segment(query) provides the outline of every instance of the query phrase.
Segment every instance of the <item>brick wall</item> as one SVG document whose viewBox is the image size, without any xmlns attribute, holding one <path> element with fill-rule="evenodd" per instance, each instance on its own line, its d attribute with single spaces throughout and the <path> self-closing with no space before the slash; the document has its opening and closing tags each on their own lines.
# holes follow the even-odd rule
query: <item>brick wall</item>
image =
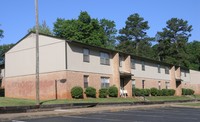
<svg viewBox="0 0 200 122">
<path fill-rule="evenodd" d="M 62 99 L 71 98 L 71 88 L 75 86 L 79 86 L 83 87 L 83 76 L 85 75 L 89 75 L 89 86 L 95 87 L 97 91 L 97 93 L 101 86 L 101 82 L 100 77 L 109 77 L 110 83 L 111 85 L 116 83 L 113 82 L 113 77 L 110 75 L 103 74 L 89 73 L 80 72 L 66 71 L 60 71 L 62 72 L 58 72 L 46 73 L 40 74 L 40 99 L 43 100 L 58 99 Z M 35 99 L 36 90 L 35 89 L 35 78 L 36 77 L 33 75 L 28 76 L 14 77 L 6 78 L 5 87 L 6 91 L 5 92 L 6 97 L 16 98 Z"/>
</svg>

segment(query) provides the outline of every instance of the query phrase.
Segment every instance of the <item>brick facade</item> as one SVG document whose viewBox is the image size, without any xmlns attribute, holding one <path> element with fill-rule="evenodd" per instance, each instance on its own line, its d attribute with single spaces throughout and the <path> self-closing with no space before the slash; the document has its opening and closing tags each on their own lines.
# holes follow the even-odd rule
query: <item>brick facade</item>
<svg viewBox="0 0 200 122">
<path fill-rule="evenodd" d="M 110 85 L 114 85 L 113 81 L 113 77 L 110 75 L 103 74 L 87 73 L 82 72 L 66 71 L 62 71 L 60 72 L 46 73 L 40 74 L 40 99 L 42 100 L 55 99 L 62 99 L 71 98 L 71 89 L 75 86 L 79 86 L 83 87 L 83 78 L 84 74 L 89 76 L 89 81 L 88 85 L 92 87 L 96 88 L 97 92 L 101 87 L 101 82 L 100 78 L 103 77 L 109 77 Z M 36 95 L 35 86 L 35 78 L 34 74 L 29 76 L 24 76 L 16 77 L 6 78 L 6 97 L 16 98 L 35 99 L 35 93 Z"/>
<path fill-rule="evenodd" d="M 144 81 L 144 88 L 150 88 L 154 87 L 159 89 L 163 89 L 167 88 L 176 90 L 176 95 L 181 95 L 181 88 L 192 88 L 196 94 L 200 94 L 200 81 L 196 81 L 200 78 L 200 72 L 194 71 L 190 72 L 190 70 L 169 64 L 157 61 L 120 52 L 98 47 L 88 45 L 78 42 L 61 39 L 40 34 L 40 40 L 42 40 L 40 44 L 40 99 L 44 100 L 53 99 L 62 99 L 71 98 L 71 87 L 78 86 L 84 87 L 84 75 L 88 75 L 88 86 L 96 88 L 98 97 L 98 91 L 101 87 L 101 77 L 105 77 L 109 78 L 110 86 L 114 85 L 118 88 L 120 97 L 120 89 L 125 89 L 128 93 L 128 97 L 132 97 L 132 81 L 135 81 L 135 88 L 143 88 L 142 81 Z M 5 88 L 5 93 L 6 97 L 18 98 L 35 99 L 36 94 L 35 85 L 35 64 L 35 50 L 34 46 L 35 38 L 34 32 L 27 35 L 11 49 L 5 54 L 5 76 L 2 83 Z M 101 64 L 100 54 L 103 52 L 109 55 L 109 64 Z M 83 62 L 83 49 L 88 49 L 90 53 L 89 56 L 90 62 Z M 166 67 L 169 68 L 169 73 L 164 72 Z M 132 60 L 135 64 L 135 68 L 132 68 Z M 48 56 L 47 52 L 53 54 Z M 186 76 L 183 76 L 184 72 Z M 55 58 L 51 57 L 55 56 Z M 23 57 L 25 58 L 18 58 Z"/>
</svg>

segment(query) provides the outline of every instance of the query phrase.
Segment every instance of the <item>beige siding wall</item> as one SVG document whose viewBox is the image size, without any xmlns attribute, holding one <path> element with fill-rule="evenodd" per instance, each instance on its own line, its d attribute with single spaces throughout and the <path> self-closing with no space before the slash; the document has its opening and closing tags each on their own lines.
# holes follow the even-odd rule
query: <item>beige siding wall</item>
<svg viewBox="0 0 200 122">
<path fill-rule="evenodd" d="M 190 83 L 193 84 L 200 84 L 200 72 L 199 71 L 191 70 L 190 71 Z"/>
<path fill-rule="evenodd" d="M 25 49 L 20 51 L 12 51 L 12 48 L 7 54 L 6 52 L 5 59 L 5 77 L 9 77 L 16 76 L 25 75 L 34 74 L 35 72 L 35 49 L 33 48 L 29 49 Z"/>
<path fill-rule="evenodd" d="M 165 74 L 165 67 L 161 65 L 160 66 L 161 73 L 158 73 L 158 71 L 157 64 L 149 63 L 150 62 L 145 62 L 145 71 L 142 71 L 142 66 L 141 61 L 137 60 L 135 60 L 136 64 L 135 62 L 135 69 L 131 69 L 131 73 L 136 77 L 141 78 L 148 78 L 152 79 L 165 80 L 170 80 L 170 76 L 169 74 Z"/>
<path fill-rule="evenodd" d="M 181 78 L 183 81 L 184 82 L 190 82 L 190 72 L 189 71 L 181 70 Z"/>
<path fill-rule="evenodd" d="M 100 54 L 101 50 L 96 50 L 90 49 L 88 48 L 90 52 L 89 59 L 90 57 L 90 62 L 83 62 L 83 51 L 84 47 L 78 46 L 73 45 L 68 43 L 67 50 L 67 68 L 68 70 L 77 71 L 88 72 L 97 73 L 108 74 L 112 74 L 113 70 L 112 68 L 113 62 L 111 53 L 110 55 L 110 65 L 104 65 L 100 64 Z"/>
<path fill-rule="evenodd" d="M 7 77 L 11 77 L 15 76 L 26 75 L 35 74 L 35 34 L 30 34 L 29 36 L 25 38 L 6 53 L 5 58 L 5 70 L 6 68 L 5 75 Z M 65 69 L 65 41 L 63 40 L 58 39 L 40 35 L 39 37 L 40 53 L 40 73 L 46 72 L 50 72 L 54 71 L 63 70 Z"/>
</svg>

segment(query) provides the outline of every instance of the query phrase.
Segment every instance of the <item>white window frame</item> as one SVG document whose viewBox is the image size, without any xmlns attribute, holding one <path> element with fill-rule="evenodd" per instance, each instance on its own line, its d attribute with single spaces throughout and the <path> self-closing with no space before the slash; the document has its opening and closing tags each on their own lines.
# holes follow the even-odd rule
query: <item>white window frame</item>
<svg viewBox="0 0 200 122">
<path fill-rule="evenodd" d="M 89 56 L 90 52 L 89 49 L 85 48 L 83 50 L 83 62 L 90 62 L 90 57 Z"/>
<path fill-rule="evenodd" d="M 109 77 L 101 77 L 101 88 L 108 88 L 110 85 Z"/>
<path fill-rule="evenodd" d="M 122 67 L 123 63 L 123 56 L 119 56 L 119 66 Z"/>
<path fill-rule="evenodd" d="M 145 62 L 143 60 L 141 63 L 141 67 L 142 71 L 145 71 Z"/>
<path fill-rule="evenodd" d="M 135 79 L 132 79 L 132 88 L 136 88 L 136 83 Z"/>
<path fill-rule="evenodd" d="M 131 58 L 131 67 L 132 69 L 136 69 L 135 64 L 135 59 Z"/>
<path fill-rule="evenodd" d="M 165 69 L 165 74 L 169 74 L 169 67 L 166 66 Z"/>
<path fill-rule="evenodd" d="M 88 85 L 89 81 L 89 76 L 88 75 L 84 75 L 83 79 L 84 87 L 85 88 L 86 88 L 90 85 Z"/>
<path fill-rule="evenodd" d="M 158 63 L 157 67 L 158 69 L 158 73 L 161 73 L 161 67 Z"/>
<path fill-rule="evenodd" d="M 110 57 L 109 53 L 101 52 L 100 53 L 100 64 L 105 65 L 110 65 Z"/>
<path fill-rule="evenodd" d="M 166 81 L 165 84 L 166 85 L 166 89 L 170 89 L 170 82 Z"/>
</svg>

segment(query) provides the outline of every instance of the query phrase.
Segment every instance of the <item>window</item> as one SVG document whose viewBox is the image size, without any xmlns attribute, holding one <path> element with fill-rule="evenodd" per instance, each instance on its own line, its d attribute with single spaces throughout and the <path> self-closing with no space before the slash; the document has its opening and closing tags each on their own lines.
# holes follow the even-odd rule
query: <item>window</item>
<svg viewBox="0 0 200 122">
<path fill-rule="evenodd" d="M 119 58 L 119 66 L 122 67 L 123 57 L 121 55 Z"/>
<path fill-rule="evenodd" d="M 145 71 L 145 63 L 146 62 L 142 61 L 142 71 Z"/>
<path fill-rule="evenodd" d="M 158 69 L 158 73 L 161 73 L 160 65 L 157 65 Z"/>
<path fill-rule="evenodd" d="M 169 87 L 169 82 L 165 82 L 166 88 L 167 89 L 169 89 L 170 85 Z"/>
<path fill-rule="evenodd" d="M 135 88 L 135 80 L 133 78 L 132 83 L 132 88 Z"/>
<path fill-rule="evenodd" d="M 88 86 L 88 80 L 89 76 L 88 75 L 84 75 L 84 88 L 87 88 Z"/>
<path fill-rule="evenodd" d="M 107 53 L 101 52 L 100 55 L 100 64 L 109 65 L 110 65 L 110 61 L 109 54 Z"/>
<path fill-rule="evenodd" d="M 142 87 L 144 90 L 144 87 L 145 83 L 144 85 L 145 80 L 142 80 Z"/>
<path fill-rule="evenodd" d="M 85 62 L 89 62 L 89 49 L 83 49 L 83 61 Z"/>
<path fill-rule="evenodd" d="M 134 69 L 135 69 L 135 60 L 133 59 L 131 59 L 131 68 Z"/>
<path fill-rule="evenodd" d="M 107 77 L 101 77 L 101 88 L 108 88 L 109 86 L 109 78 Z"/>
<path fill-rule="evenodd" d="M 161 89 L 161 81 L 158 81 L 158 87 L 160 91 Z"/>
<path fill-rule="evenodd" d="M 169 74 L 169 67 L 165 67 L 165 74 Z"/>
</svg>

